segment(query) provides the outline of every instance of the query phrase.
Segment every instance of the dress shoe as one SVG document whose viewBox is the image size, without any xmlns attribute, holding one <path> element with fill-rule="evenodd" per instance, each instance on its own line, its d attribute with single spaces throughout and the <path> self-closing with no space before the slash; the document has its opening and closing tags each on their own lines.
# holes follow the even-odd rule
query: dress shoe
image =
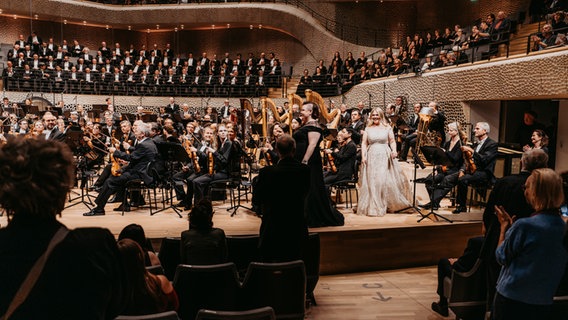
<svg viewBox="0 0 568 320">
<path fill-rule="evenodd" d="M 89 191 L 101 192 L 99 191 L 103 188 L 100 186 L 96 186 L 94 185 L 88 188 Z"/>
<path fill-rule="evenodd" d="M 459 207 L 455 207 L 457 208 L 451 212 L 454 214 L 458 214 L 462 212 L 466 212 L 467 210 L 468 209 L 464 206 L 457 206 Z"/>
<path fill-rule="evenodd" d="M 144 206 L 146 204 L 144 200 L 143 200 L 139 202 L 133 201 L 131 201 L 129 205 L 132 207 L 137 207 Z"/>
<path fill-rule="evenodd" d="M 419 205 L 421 208 L 428 209 L 438 210 L 439 209 L 439 205 L 437 204 L 433 204 L 429 202 L 429 203 L 423 205 Z"/>
<path fill-rule="evenodd" d="M 115 211 L 122 212 L 122 211 L 126 212 L 130 212 L 130 207 L 129 205 L 125 205 L 121 204 L 120 206 L 113 209 L 113 211 Z"/>
<path fill-rule="evenodd" d="M 185 201 L 181 200 L 183 201 L 180 201 L 176 204 L 173 206 L 178 207 L 185 207 L 187 206 Z"/>
<path fill-rule="evenodd" d="M 83 216 L 92 216 L 105 215 L 105 211 L 100 209 L 94 208 L 89 211 L 90 212 L 83 213 Z"/>
<path fill-rule="evenodd" d="M 433 302 L 431 306 L 431 309 L 437 313 L 445 317 L 448 317 L 449 313 L 448 308 L 448 306 L 437 302 Z"/>
</svg>

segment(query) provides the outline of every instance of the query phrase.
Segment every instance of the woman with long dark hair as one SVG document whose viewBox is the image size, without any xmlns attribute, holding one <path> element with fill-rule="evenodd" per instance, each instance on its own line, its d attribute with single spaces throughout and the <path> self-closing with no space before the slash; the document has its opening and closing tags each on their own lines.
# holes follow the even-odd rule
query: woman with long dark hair
<svg viewBox="0 0 568 320">
<path fill-rule="evenodd" d="M 179 303 L 177 295 L 172 285 L 164 275 L 155 275 L 150 273 L 145 267 L 143 250 L 137 242 L 131 239 L 126 238 L 118 241 L 118 247 L 125 267 L 128 286 L 129 286 L 124 308 L 121 314 L 126 315 L 141 315 L 158 313 L 178 309 Z"/>
<path fill-rule="evenodd" d="M 293 137 L 296 142 L 296 149 L 295 158 L 310 167 L 310 175 L 311 181 L 310 190 L 305 203 L 305 210 L 307 217 L 308 227 L 339 226 L 344 225 L 344 217 L 337 209 L 332 206 L 330 198 L 325 189 L 323 175 L 322 160 L 319 145 L 322 139 L 322 130 L 319 125 L 318 121 L 319 115 L 319 108 L 317 104 L 310 102 L 305 102 L 302 107 L 301 112 L 302 126 L 294 133 Z"/>
</svg>

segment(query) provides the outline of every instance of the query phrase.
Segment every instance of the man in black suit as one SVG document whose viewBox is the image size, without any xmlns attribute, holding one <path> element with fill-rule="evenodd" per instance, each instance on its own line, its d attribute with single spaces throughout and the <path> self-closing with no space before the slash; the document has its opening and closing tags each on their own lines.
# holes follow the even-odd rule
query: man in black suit
<svg viewBox="0 0 568 320">
<path fill-rule="evenodd" d="M 56 124 L 56 117 L 50 112 L 46 112 L 44 115 L 43 119 L 46 130 L 44 130 L 45 138 L 47 140 L 53 140 L 62 142 L 66 139 L 66 135 L 62 132 L 57 129 Z"/>
<path fill-rule="evenodd" d="M 540 149 L 532 149 L 522 154 L 521 160 L 521 173 L 507 176 L 497 180 L 488 200 L 483 216 L 483 220 L 486 227 L 486 241 L 484 253 L 484 259 L 487 264 L 488 301 L 492 302 L 499 273 L 501 269 L 501 265 L 496 262 L 495 251 L 498 245 L 500 233 L 500 224 L 495 211 L 495 205 L 503 206 L 506 211 L 515 215 L 516 220 L 528 217 L 534 212 L 533 208 L 527 203 L 524 193 L 524 186 L 527 179 L 533 170 L 547 167 L 548 159 L 546 152 Z"/>
<path fill-rule="evenodd" d="M 429 126 L 429 130 L 437 133 L 440 139 L 441 137 L 440 146 L 443 146 L 446 140 L 445 127 L 446 116 L 443 112 L 439 110 L 439 106 L 437 102 L 431 101 L 428 106 L 433 109 L 433 114 Z"/>
<path fill-rule="evenodd" d="M 409 128 L 408 129 L 408 133 L 404 139 L 401 149 L 402 150 L 399 156 L 399 161 L 405 162 L 409 151 L 411 147 L 416 147 L 417 136 L 416 131 L 418 127 L 420 121 L 420 117 L 419 115 L 422 108 L 420 103 L 416 103 L 414 106 L 414 111 L 413 115 L 409 119 L 408 124 Z"/>
<path fill-rule="evenodd" d="M 280 160 L 276 166 L 268 166 L 261 169 L 258 176 L 257 191 L 258 200 L 263 212 L 260 234 L 259 247 L 261 259 L 268 262 L 280 262 L 301 259 L 302 255 L 302 249 L 308 238 L 308 228 L 305 218 L 304 205 L 310 186 L 310 180 L 309 167 L 294 159 L 295 145 L 294 139 L 288 135 L 282 135 L 277 142 L 277 149 L 280 155 Z"/>
<path fill-rule="evenodd" d="M 168 114 L 170 114 L 179 113 L 180 109 L 179 104 L 176 103 L 174 97 L 170 97 L 169 99 L 169 103 L 168 106 L 167 104 L 165 109 Z"/>
<path fill-rule="evenodd" d="M 445 317 L 448 317 L 448 301 L 444 294 L 444 278 L 451 278 L 452 272 L 454 270 L 461 272 L 468 272 L 475 264 L 480 255 L 484 240 L 484 237 L 480 236 L 478 237 L 474 237 L 469 239 L 466 247 L 461 257 L 457 258 L 443 258 L 439 260 L 438 267 L 438 279 L 437 292 L 439 296 L 439 302 L 433 302 L 431 306 L 432 310 Z"/>
<path fill-rule="evenodd" d="M 433 203 L 439 203 L 442 198 L 457 184 L 458 188 L 457 195 L 457 208 L 452 212 L 456 214 L 466 211 L 466 206 L 467 192 L 469 184 L 491 183 L 494 179 L 493 173 L 498 153 L 498 143 L 487 136 L 490 131 L 490 125 L 486 122 L 478 122 L 474 128 L 474 132 L 478 142 L 471 147 L 465 146 L 461 147 L 463 153 L 471 153 L 471 158 L 477 169 L 472 173 L 468 171 L 467 160 L 457 173 L 447 175 L 442 182 L 439 188 L 435 189 L 433 195 Z"/>
<path fill-rule="evenodd" d="M 363 120 L 362 119 L 361 111 L 358 109 L 353 109 L 351 112 L 351 122 L 349 125 L 350 128 L 354 129 L 357 135 L 362 135 L 365 128 L 365 124 Z"/>
<path fill-rule="evenodd" d="M 157 148 L 154 142 L 149 138 L 150 132 L 150 125 L 142 122 L 138 123 L 135 133 L 136 139 L 133 147 L 123 142 L 125 149 L 130 149 L 131 153 L 128 153 L 117 150 L 113 147 L 109 147 L 109 152 L 116 158 L 122 159 L 130 163 L 124 168 L 120 176 L 111 176 L 105 182 L 99 194 L 95 200 L 96 207 L 82 215 L 87 216 L 105 215 L 104 207 L 111 195 L 124 190 L 126 183 L 131 180 L 137 179 L 141 179 L 145 181 L 151 180 L 146 171 L 148 164 L 154 160 L 158 154 Z M 123 202 L 120 206 L 114 209 L 116 211 L 130 211 L 129 204 Z"/>
<path fill-rule="evenodd" d="M 353 128 L 343 128 L 338 134 L 338 141 L 340 145 L 339 149 L 333 150 L 329 149 L 325 149 L 325 153 L 330 155 L 333 157 L 336 168 L 336 172 L 328 171 L 324 178 L 324 182 L 327 188 L 335 182 L 353 178 L 355 162 L 357 154 L 357 147 L 355 143 L 352 139 L 352 136 L 357 134 Z"/>
</svg>

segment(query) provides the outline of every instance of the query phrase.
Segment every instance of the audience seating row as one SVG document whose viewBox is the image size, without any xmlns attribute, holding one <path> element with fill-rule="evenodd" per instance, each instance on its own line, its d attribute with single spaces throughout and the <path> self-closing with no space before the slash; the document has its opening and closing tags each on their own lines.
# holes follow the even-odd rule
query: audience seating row
<svg viewBox="0 0 568 320">
<path fill-rule="evenodd" d="M 227 236 L 227 243 L 230 263 L 213 268 L 215 270 L 219 269 L 229 273 L 235 272 L 234 276 L 235 280 L 230 280 L 227 284 L 235 283 L 234 290 L 240 286 L 242 281 L 243 285 L 251 280 L 246 281 L 251 267 L 255 263 L 255 269 L 261 269 L 266 266 L 259 262 L 254 262 L 259 260 L 258 245 L 259 236 Z M 162 267 L 149 267 L 150 272 L 166 274 L 165 275 L 176 284 L 176 280 L 181 281 L 178 274 L 180 269 L 192 269 L 192 272 L 207 272 L 207 266 L 193 266 L 181 265 L 180 252 L 181 239 L 177 238 L 163 238 L 159 255 Z M 305 269 L 305 276 L 304 291 L 302 303 L 313 304 L 317 304 L 313 293 L 319 279 L 320 245 L 320 241 L 319 234 L 313 233 L 309 235 L 309 241 L 302 264 Z M 262 305 L 251 306 L 250 303 L 244 303 L 239 301 L 234 303 L 239 310 L 262 307 Z M 197 304 L 190 312 L 196 312 L 200 308 L 210 308 L 218 311 L 215 306 Z M 188 310 L 180 311 L 180 315 L 187 314 Z M 181 301 L 184 294 L 177 291 Z M 277 315 L 282 312 L 275 308 Z M 229 292 L 228 295 L 232 296 L 233 293 Z M 231 304 L 230 298 L 227 303 Z M 232 310 L 225 308 L 224 310 Z"/>
</svg>

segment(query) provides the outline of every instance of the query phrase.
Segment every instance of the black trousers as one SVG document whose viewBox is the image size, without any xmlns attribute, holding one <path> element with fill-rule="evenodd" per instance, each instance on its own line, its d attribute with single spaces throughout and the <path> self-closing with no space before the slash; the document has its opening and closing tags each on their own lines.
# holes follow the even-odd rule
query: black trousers
<svg viewBox="0 0 568 320">
<path fill-rule="evenodd" d="M 494 303 L 494 308 L 492 314 L 492 320 L 531 320 L 550 319 L 551 305 L 540 305 L 528 304 L 507 298 L 496 292 Z"/>
</svg>

